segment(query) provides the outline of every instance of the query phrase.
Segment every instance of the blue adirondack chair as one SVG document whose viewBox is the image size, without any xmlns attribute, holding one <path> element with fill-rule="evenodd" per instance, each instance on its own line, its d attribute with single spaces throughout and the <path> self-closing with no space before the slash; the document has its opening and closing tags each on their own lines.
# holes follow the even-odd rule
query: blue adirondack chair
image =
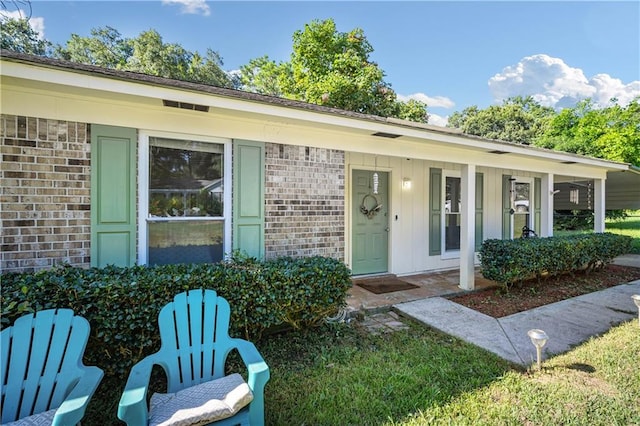
<svg viewBox="0 0 640 426">
<path fill-rule="evenodd" d="M 230 310 L 228 302 L 214 291 L 199 289 L 181 293 L 161 309 L 158 320 L 160 329 L 161 347 L 159 351 L 145 358 L 133 366 L 119 404 L 118 417 L 129 425 L 146 425 L 197 424 L 212 423 L 219 425 L 243 424 L 264 425 L 264 388 L 270 376 L 268 367 L 254 345 L 249 341 L 230 337 L 228 333 Z M 160 365 L 167 375 L 167 394 L 154 394 L 147 405 L 147 396 L 150 376 L 153 365 Z M 247 368 L 248 377 L 246 383 L 239 374 L 225 375 L 225 364 L 228 353 L 236 348 Z"/>
<path fill-rule="evenodd" d="M 75 315 L 71 309 L 49 309 L 22 316 L 16 320 L 14 324 L 1 332 L 0 365 L 2 408 L 2 424 L 12 422 L 34 424 L 75 425 L 82 419 L 89 401 L 102 379 L 103 371 L 95 366 L 88 367 L 83 364 L 82 359 L 89 335 L 90 327 L 86 319 Z"/>
</svg>

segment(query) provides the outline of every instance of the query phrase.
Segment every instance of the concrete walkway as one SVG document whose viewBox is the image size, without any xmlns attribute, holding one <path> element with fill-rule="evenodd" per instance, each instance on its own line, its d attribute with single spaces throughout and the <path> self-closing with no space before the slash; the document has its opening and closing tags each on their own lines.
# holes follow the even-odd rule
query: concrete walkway
<svg viewBox="0 0 640 426">
<path fill-rule="evenodd" d="M 428 298 L 394 305 L 393 309 L 400 314 L 457 337 L 490 351 L 507 360 L 522 365 L 529 365 L 536 361 L 536 351 L 527 334 L 529 329 L 543 329 L 550 338 L 543 350 L 543 358 L 564 352 L 594 336 L 602 334 L 615 325 L 638 318 L 638 309 L 631 298 L 632 294 L 640 294 L 640 280 L 569 299 L 498 319 L 483 314 L 441 297 Z M 638 258 L 632 259 L 637 262 Z"/>
</svg>

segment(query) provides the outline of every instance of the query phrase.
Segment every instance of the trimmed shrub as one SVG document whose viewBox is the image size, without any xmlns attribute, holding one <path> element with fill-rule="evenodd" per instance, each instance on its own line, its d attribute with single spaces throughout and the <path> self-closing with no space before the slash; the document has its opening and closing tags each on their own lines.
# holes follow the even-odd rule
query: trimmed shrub
<svg viewBox="0 0 640 426">
<path fill-rule="evenodd" d="M 490 239 L 483 242 L 480 251 L 480 257 L 482 273 L 485 278 L 498 282 L 507 289 L 512 285 L 534 277 L 540 278 L 544 275 L 572 274 L 582 269 L 590 270 L 601 268 L 612 261 L 614 257 L 630 252 L 632 237 L 607 233 L 557 237 L 504 240 Z"/>
<path fill-rule="evenodd" d="M 280 326 L 299 328 L 316 324 L 345 305 L 347 292 L 351 286 L 350 271 L 343 263 L 334 259 L 321 257 L 299 258 L 283 258 L 267 261 L 234 258 L 230 262 L 214 264 L 185 264 L 154 266 L 114 267 L 83 269 L 64 266 L 41 272 L 3 275 L 0 292 L 2 309 L 1 323 L 3 328 L 10 325 L 23 314 L 51 308 L 70 308 L 91 322 L 91 334 L 86 352 L 87 364 L 100 366 L 108 376 L 126 377 L 132 365 L 160 347 L 157 319 L 160 309 L 178 293 L 191 289 L 202 288 L 212 289 L 227 299 L 231 307 L 230 335 L 256 340 L 267 330 Z"/>
</svg>

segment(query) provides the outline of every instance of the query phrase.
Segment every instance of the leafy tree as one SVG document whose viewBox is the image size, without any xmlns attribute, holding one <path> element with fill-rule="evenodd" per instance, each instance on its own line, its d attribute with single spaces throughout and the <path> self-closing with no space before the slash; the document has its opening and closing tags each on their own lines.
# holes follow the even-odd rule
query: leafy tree
<svg viewBox="0 0 640 426">
<path fill-rule="evenodd" d="M 536 141 L 536 145 L 547 148 L 629 163 L 640 166 L 640 98 L 636 98 L 624 107 L 614 103 L 608 107 L 600 109 L 595 108 L 595 104 L 589 99 L 582 101 L 573 108 L 564 109 L 551 120 L 545 133 Z"/>
<path fill-rule="evenodd" d="M 118 31 L 110 26 L 102 28 L 95 28 L 91 30 L 91 37 L 83 37 L 73 33 L 65 46 L 60 45 L 56 46 L 54 56 L 74 62 L 99 66 L 107 68 L 120 69 L 124 69 L 128 58 L 132 55 L 133 48 L 130 40 L 124 39 Z"/>
<path fill-rule="evenodd" d="M 16 19 L 4 16 L 0 16 L 0 48 L 15 51 L 21 53 L 43 56 L 47 55 L 52 47 L 50 42 L 41 38 L 39 33 L 33 29 L 26 18 Z"/>
<path fill-rule="evenodd" d="M 181 45 L 173 43 L 164 43 L 159 33 L 153 29 L 141 33 L 138 37 L 130 39 L 122 37 L 116 29 L 109 27 L 91 29 L 91 37 L 83 37 L 73 34 L 70 40 L 64 46 L 58 45 L 55 50 L 54 56 L 76 62 L 170 78 L 214 85 L 224 87 L 232 87 L 232 80 L 222 69 L 222 60 L 218 54 L 209 48 L 205 56 L 184 49 Z"/>
<path fill-rule="evenodd" d="M 274 96 L 283 96 L 281 88 L 283 82 L 281 80 L 289 74 L 288 63 L 284 64 L 277 64 L 266 55 L 258 58 L 251 59 L 247 65 L 241 66 L 241 87 L 245 90 L 262 94 Z"/>
<path fill-rule="evenodd" d="M 351 111 L 382 116 L 393 116 L 416 121 L 427 121 L 426 104 L 416 101 L 407 104 L 397 101 L 397 96 L 388 83 L 384 81 L 384 73 L 369 57 L 374 50 L 361 29 L 355 29 L 349 32 L 338 32 L 332 18 L 322 21 L 315 20 L 293 34 L 293 51 L 289 62 L 276 63 L 265 56 L 254 59 L 241 68 L 243 89 L 265 94 L 279 96 Z"/>
<path fill-rule="evenodd" d="M 231 85 L 229 78 L 221 68 L 222 62 L 218 54 L 208 48 L 206 57 L 202 57 L 198 52 L 193 53 L 186 50 L 178 44 L 167 44 L 163 42 L 159 33 L 153 29 L 142 33 L 136 38 L 131 40 L 133 51 L 127 62 L 125 69 L 132 71 L 175 79 L 200 82 L 228 87 Z"/>
<path fill-rule="evenodd" d="M 406 102 L 396 102 L 396 111 L 393 116 L 401 119 L 413 121 L 426 123 L 428 121 L 427 106 L 426 104 L 417 100 L 411 99 Z"/>
<path fill-rule="evenodd" d="M 530 144 L 543 134 L 549 121 L 555 113 L 552 108 L 542 106 L 531 97 L 518 97 L 507 98 L 502 105 L 492 105 L 485 109 L 480 109 L 475 105 L 464 109 L 462 112 L 456 112 L 449 118 L 448 126 L 461 129 L 465 133 L 488 138 L 525 144 Z"/>
<path fill-rule="evenodd" d="M 383 79 L 384 73 L 377 65 L 369 60 L 369 56 L 374 50 L 360 29 L 355 29 L 348 33 L 337 32 L 333 19 L 320 22 L 316 21 L 306 25 L 304 30 L 295 32 L 293 36 L 293 52 L 291 60 L 292 76 L 288 90 L 297 98 L 308 102 L 360 112 L 387 116 L 392 112 L 395 99 L 395 94 Z"/>
</svg>

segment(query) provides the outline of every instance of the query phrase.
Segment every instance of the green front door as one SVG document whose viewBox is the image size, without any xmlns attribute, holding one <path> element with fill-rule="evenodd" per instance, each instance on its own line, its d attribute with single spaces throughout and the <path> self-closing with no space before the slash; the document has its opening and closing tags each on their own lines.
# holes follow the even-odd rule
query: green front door
<svg viewBox="0 0 640 426">
<path fill-rule="evenodd" d="M 353 170 L 352 175 L 352 247 L 352 273 L 356 275 L 388 272 L 388 235 L 389 230 L 388 217 L 388 172 L 377 172 L 378 180 L 377 194 L 374 193 L 374 171 Z"/>
</svg>

